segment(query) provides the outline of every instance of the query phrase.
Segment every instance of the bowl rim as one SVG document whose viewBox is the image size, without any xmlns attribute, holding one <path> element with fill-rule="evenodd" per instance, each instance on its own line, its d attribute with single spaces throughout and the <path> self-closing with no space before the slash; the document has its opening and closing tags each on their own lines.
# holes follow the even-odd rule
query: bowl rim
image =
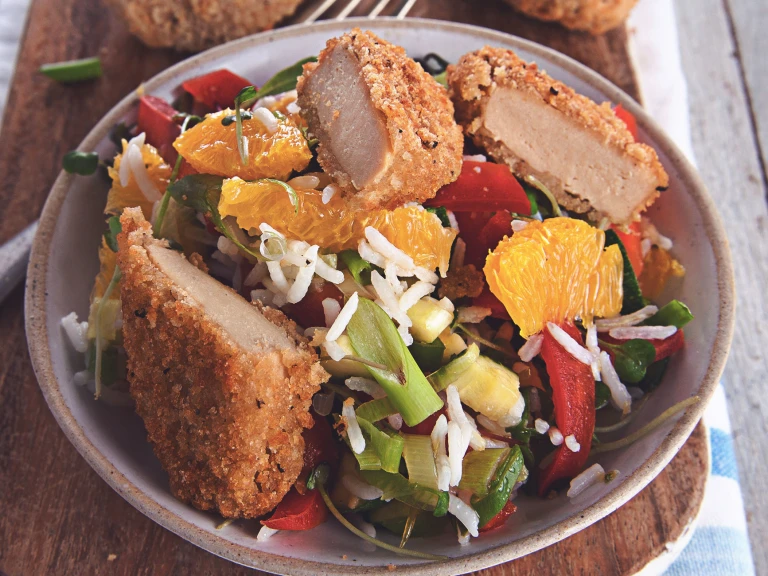
<svg viewBox="0 0 768 576">
<path fill-rule="evenodd" d="M 734 330 L 735 302 L 734 272 L 728 242 L 719 214 L 701 178 L 689 161 L 657 124 L 629 95 L 588 67 L 552 49 L 506 33 L 472 25 L 420 18 L 380 18 L 375 21 L 365 18 L 352 18 L 342 21 L 323 21 L 310 24 L 299 24 L 246 37 L 211 49 L 186 59 L 164 70 L 143 84 L 145 92 L 151 93 L 155 87 L 164 84 L 210 60 L 233 54 L 245 49 L 268 44 L 274 40 L 300 36 L 309 30 L 333 33 L 355 27 L 377 27 L 378 22 L 389 28 L 429 28 L 451 33 L 469 33 L 489 43 L 502 42 L 554 63 L 606 95 L 612 102 L 619 103 L 637 118 L 639 124 L 675 166 L 686 185 L 686 191 L 701 213 L 703 225 L 714 254 L 719 295 L 717 330 L 708 367 L 698 391 L 701 401 L 687 409 L 648 460 L 601 500 L 550 527 L 515 541 L 480 552 L 435 563 L 423 563 L 397 566 L 399 571 L 406 574 L 461 573 L 482 569 L 518 558 L 559 541 L 603 518 L 633 497 L 656 477 L 683 445 L 699 420 L 717 385 L 724 368 Z M 344 565 L 298 559 L 246 547 L 204 530 L 165 508 L 130 481 L 91 443 L 65 403 L 55 376 L 49 345 L 46 305 L 46 278 L 52 238 L 60 211 L 75 176 L 61 171 L 43 208 L 28 267 L 25 298 L 25 324 L 30 355 L 39 386 L 58 424 L 83 458 L 115 491 L 141 512 L 162 526 L 203 549 L 237 563 L 276 573 L 287 573 L 311 576 L 322 574 L 372 574 L 389 573 L 387 566 Z M 78 146 L 79 150 L 92 150 L 107 134 L 110 128 L 133 107 L 139 97 L 134 91 L 119 102 L 101 119 Z"/>
</svg>

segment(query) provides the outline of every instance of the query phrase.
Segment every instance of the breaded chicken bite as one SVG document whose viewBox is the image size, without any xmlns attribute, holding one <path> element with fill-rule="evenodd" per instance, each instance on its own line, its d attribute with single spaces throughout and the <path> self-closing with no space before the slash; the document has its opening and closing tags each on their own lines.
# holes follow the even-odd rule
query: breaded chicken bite
<svg viewBox="0 0 768 576">
<path fill-rule="evenodd" d="M 185 259 L 181 253 L 169 249 L 166 242 L 155 240 L 139 209 L 126 209 L 121 219 L 118 260 L 123 276 L 121 287 L 124 344 L 128 357 L 128 377 L 130 389 L 156 455 L 169 476 L 173 495 L 203 510 L 216 510 L 226 517 L 255 517 L 267 513 L 278 504 L 297 479 L 303 465 L 303 429 L 313 424 L 309 409 L 312 396 L 327 376 L 306 340 L 296 332 L 295 325 L 279 311 L 254 306 Z"/>
<path fill-rule="evenodd" d="M 306 64 L 297 86 L 299 106 L 312 134 L 319 139 L 318 160 L 325 171 L 334 179 L 351 205 L 359 209 L 395 208 L 411 201 L 422 202 L 434 196 L 439 188 L 455 180 L 460 173 L 463 149 L 463 136 L 453 117 L 453 107 L 444 88 L 407 55 L 404 49 L 384 41 L 371 32 L 355 29 L 341 37 L 329 40 L 317 63 Z"/>
<path fill-rule="evenodd" d="M 640 212 L 651 204 L 668 183 L 668 177 L 652 147 L 635 141 L 623 121 L 616 117 L 608 103 L 599 105 L 538 69 L 535 63 L 527 64 L 511 50 L 486 47 L 481 50 L 464 55 L 456 65 L 449 67 L 447 75 L 450 93 L 456 107 L 457 119 L 468 136 L 498 162 L 508 164 L 514 173 L 522 178 L 533 176 L 549 188 L 563 207 L 579 213 L 588 213 L 596 222 L 606 216 L 612 223 L 625 224 L 637 219 Z"/>
<path fill-rule="evenodd" d="M 587 31 L 594 35 L 601 34 L 618 26 L 625 21 L 637 0 L 505 0 L 511 6 L 527 15 L 541 20 L 558 22 L 567 28 Z"/>
</svg>

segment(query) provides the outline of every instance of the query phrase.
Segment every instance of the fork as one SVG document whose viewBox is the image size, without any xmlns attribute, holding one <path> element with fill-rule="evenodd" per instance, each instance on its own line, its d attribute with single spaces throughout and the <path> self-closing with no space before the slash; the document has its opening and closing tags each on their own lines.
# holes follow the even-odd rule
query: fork
<svg viewBox="0 0 768 576">
<path fill-rule="evenodd" d="M 7 296 L 21 281 L 25 277 L 27 265 L 38 224 L 36 220 L 15 236 L 0 246 L 0 304 Z M 308 25 L 318 20 L 333 7 L 343 4 L 343 0 L 322 0 L 315 10 L 300 23 Z M 363 0 L 349 0 L 334 19 L 340 21 L 348 17 L 358 6 Z M 400 7 L 394 18 L 404 19 L 415 4 L 417 0 L 397 0 Z M 393 0 L 379 0 L 368 13 L 367 17 L 374 20 Z"/>
</svg>

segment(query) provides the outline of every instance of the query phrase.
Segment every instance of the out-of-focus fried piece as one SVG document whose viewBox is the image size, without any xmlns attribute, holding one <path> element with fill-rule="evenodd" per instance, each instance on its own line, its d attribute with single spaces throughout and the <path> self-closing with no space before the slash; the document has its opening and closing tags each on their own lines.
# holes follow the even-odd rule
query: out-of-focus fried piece
<svg viewBox="0 0 768 576">
<path fill-rule="evenodd" d="M 361 209 L 394 208 L 411 201 L 422 202 L 434 196 L 440 187 L 455 180 L 460 173 L 463 147 L 462 134 L 453 117 L 453 107 L 444 89 L 399 47 L 382 40 L 372 33 L 355 29 L 341 37 L 329 40 L 317 63 L 307 64 L 297 86 L 299 105 L 313 135 L 318 138 L 318 162 L 341 188 L 351 205 Z"/>
<path fill-rule="evenodd" d="M 451 300 L 455 300 L 464 297 L 478 297 L 482 292 L 485 285 L 484 275 L 482 271 L 476 269 L 473 263 L 456 269 L 450 268 L 446 278 L 441 280 L 438 293 L 441 298 L 446 297 Z"/>
<path fill-rule="evenodd" d="M 168 248 L 166 242 L 153 239 L 150 227 L 138 209 L 126 209 L 121 218 L 123 232 L 119 236 L 118 262 L 123 275 L 121 290 L 124 344 L 128 357 L 128 378 L 138 414 L 142 417 L 156 454 L 170 478 L 171 489 L 176 497 L 203 510 L 216 509 L 225 517 L 256 517 L 273 509 L 293 485 L 302 468 L 304 446 L 301 430 L 312 425 L 309 409 L 313 393 L 327 376 L 306 340 L 297 334 L 295 327 L 281 312 L 254 306 L 185 259 L 183 255 Z"/>
<path fill-rule="evenodd" d="M 638 0 L 505 0 L 511 6 L 527 15 L 541 20 L 558 22 L 567 28 L 587 31 L 594 35 L 599 35 L 618 26 L 624 22 Z"/>
<path fill-rule="evenodd" d="M 638 218 L 638 213 L 651 204 L 668 182 L 668 177 L 653 148 L 636 141 L 607 103 L 599 105 L 538 69 L 535 63 L 527 64 L 511 50 L 487 47 L 462 56 L 457 65 L 448 67 L 449 89 L 456 108 L 457 118 L 466 133 L 498 162 L 508 164 L 519 177 L 534 176 L 551 190 L 561 205 L 578 213 L 588 213 L 596 220 L 606 217 L 613 223 L 626 224 Z"/>
</svg>

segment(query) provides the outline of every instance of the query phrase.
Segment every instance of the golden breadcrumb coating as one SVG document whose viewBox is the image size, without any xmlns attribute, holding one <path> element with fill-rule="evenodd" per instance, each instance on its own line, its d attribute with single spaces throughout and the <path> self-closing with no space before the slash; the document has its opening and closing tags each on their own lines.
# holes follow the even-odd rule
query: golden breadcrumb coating
<svg viewBox="0 0 768 576">
<path fill-rule="evenodd" d="M 634 207 L 631 220 L 637 219 L 639 213 L 653 202 L 668 184 L 668 176 L 658 158 L 656 151 L 648 145 L 636 142 L 623 121 L 616 116 L 608 102 L 599 105 L 541 71 L 535 63 L 526 63 L 510 50 L 486 46 L 480 50 L 465 54 L 456 65 L 448 66 L 447 75 L 450 94 L 455 106 L 457 120 L 463 127 L 465 134 L 497 161 L 509 164 L 517 175 L 523 177 L 531 174 L 545 181 L 561 205 L 570 210 L 588 214 L 596 220 L 609 215 L 594 209 L 587 199 L 574 195 L 560 185 L 534 173 L 498 138 L 487 130 L 485 124 L 485 113 L 491 95 L 498 89 L 512 89 L 559 112 L 570 122 L 561 129 L 579 129 L 598 139 L 604 150 L 617 153 L 631 160 L 637 170 L 647 170 L 654 185 L 646 191 L 642 203 Z M 559 144 L 560 134 L 554 132 L 550 134 L 553 148 Z M 591 159 L 595 163 L 601 159 Z"/>
<path fill-rule="evenodd" d="M 122 232 L 119 236 L 119 265 L 123 275 L 121 289 L 124 343 L 128 358 L 128 378 L 138 414 L 142 417 L 157 457 L 168 474 L 173 495 L 203 510 L 216 510 L 226 517 L 258 517 L 273 509 L 293 485 L 302 469 L 304 446 L 302 430 L 314 423 L 308 412 L 313 394 L 327 377 L 308 341 L 297 333 L 295 324 L 277 310 L 263 309 L 261 313 L 287 337 L 288 347 L 265 345 L 262 349 L 246 350 L 206 314 L 199 303 L 160 269 L 149 252 L 153 246 L 168 245 L 151 237 L 151 228 L 137 209 L 126 209 L 121 218 Z M 201 261 L 195 256 L 189 260 L 200 266 Z M 221 289 L 235 293 L 222 284 Z"/>
<path fill-rule="evenodd" d="M 337 183 L 352 206 L 360 209 L 395 208 L 411 201 L 422 202 L 434 196 L 439 188 L 457 179 L 461 170 L 463 147 L 462 134 L 453 117 L 453 106 L 444 88 L 407 55 L 404 49 L 383 40 L 371 32 L 357 28 L 342 36 L 328 41 L 317 63 L 306 64 L 297 86 L 299 105 L 312 133 L 319 139 L 318 160 L 322 167 Z M 335 49 L 343 50 L 354 58 L 358 74 L 375 112 L 384 123 L 389 142 L 391 155 L 383 170 L 367 185 L 356 188 L 348 172 L 342 169 L 343 161 L 335 156 L 329 142 L 332 125 L 343 111 L 335 110 L 330 124 L 321 122 L 318 109 L 329 101 L 312 88 L 312 78 L 324 65 L 333 66 L 339 52 Z M 334 87 L 343 92 L 344 86 Z"/>
<path fill-rule="evenodd" d="M 511 6 L 527 15 L 541 20 L 558 22 L 567 28 L 587 31 L 594 35 L 599 35 L 620 25 L 625 21 L 637 0 L 505 0 Z"/>
<path fill-rule="evenodd" d="M 441 298 L 446 297 L 450 300 L 455 300 L 465 297 L 478 297 L 482 292 L 485 285 L 485 276 L 482 270 L 477 270 L 473 263 L 459 268 L 451 268 L 448 272 L 447 277 L 441 280 L 438 290 L 438 293 Z"/>
<path fill-rule="evenodd" d="M 280 21 L 294 13 L 302 0 L 107 0 L 108 4 L 118 13 L 127 24 L 130 31 L 150 47 L 170 47 L 186 51 L 200 51 L 228 41 L 271 28 Z"/>
</svg>

